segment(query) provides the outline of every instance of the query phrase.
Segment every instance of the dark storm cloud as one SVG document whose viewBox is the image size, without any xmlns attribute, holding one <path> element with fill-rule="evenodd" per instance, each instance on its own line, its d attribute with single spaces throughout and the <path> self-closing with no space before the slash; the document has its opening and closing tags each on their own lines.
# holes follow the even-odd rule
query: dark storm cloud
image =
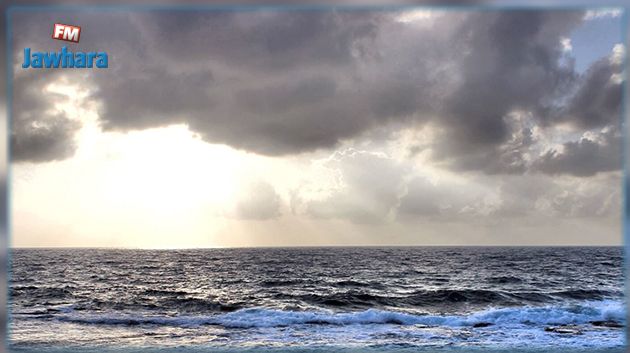
<svg viewBox="0 0 630 353">
<path fill-rule="evenodd" d="M 383 15 L 376 12 L 290 11 L 271 12 L 267 11 L 253 12 L 214 11 L 195 15 L 170 14 L 138 16 L 139 25 L 151 33 L 148 39 L 165 55 L 189 61 L 221 60 L 232 65 L 246 66 L 248 70 L 252 68 L 282 71 L 295 67 L 304 68 L 312 65 L 321 66 L 345 64 L 353 60 L 353 51 L 369 49 L 361 46 L 370 43 L 360 41 L 374 36 L 378 30 L 379 20 Z"/>
<path fill-rule="evenodd" d="M 515 109 L 530 111 L 537 113 L 543 110 L 551 101 L 565 93 L 576 78 L 572 67 L 563 65 L 560 38 L 581 22 L 583 14 L 578 12 L 513 11 L 488 14 L 476 14 L 471 16 L 462 27 L 464 35 L 455 42 L 469 50 L 461 63 L 462 83 L 445 99 L 442 124 L 447 127 L 445 141 L 439 145 L 435 153 L 436 158 L 449 160 L 452 167 L 463 170 L 482 170 L 489 173 L 504 172 L 521 172 L 525 169 L 518 160 L 522 158 L 521 154 L 528 146 L 520 150 L 512 149 L 507 156 L 505 150 L 510 149 L 509 142 L 515 135 L 524 132 L 512 129 L 506 116 Z"/>
<path fill-rule="evenodd" d="M 224 143 L 259 153 L 272 155 L 293 154 L 318 148 L 333 147 L 341 140 L 353 137 L 368 129 L 401 119 L 423 119 L 432 114 L 439 114 L 439 123 L 447 127 L 447 138 L 454 140 L 446 152 L 456 165 L 474 152 L 486 153 L 501 150 L 512 134 L 503 118 L 512 108 L 536 109 L 544 98 L 557 93 L 573 76 L 573 70 L 558 63 L 561 53 L 559 37 L 578 23 L 582 16 L 579 12 L 550 14 L 534 11 L 487 13 L 453 17 L 454 21 L 447 24 L 436 22 L 432 31 L 416 31 L 395 22 L 392 15 L 357 12 L 291 12 L 254 14 L 230 13 L 196 16 L 182 23 L 181 15 L 140 16 L 137 23 L 145 34 L 145 51 L 156 55 L 160 64 L 170 63 L 181 68 L 176 77 L 147 68 L 139 74 L 130 72 L 117 80 L 107 77 L 99 84 L 105 107 L 103 114 L 104 127 L 111 129 L 139 128 L 177 122 L 183 119 L 207 141 Z M 450 60 L 461 75 L 460 83 L 454 85 L 439 68 L 444 59 Z M 491 171 L 520 168 L 512 166 L 489 165 L 482 157 L 473 168 Z M 196 69 L 194 74 L 181 74 L 185 66 Z M 150 81 L 164 82 L 164 88 L 151 87 Z M 451 34 L 434 40 L 434 31 Z M 176 95 L 164 103 L 165 91 L 172 92 Z M 187 87 L 186 96 L 181 95 L 182 87 Z M 396 37 L 404 43 L 390 43 Z M 443 98 L 438 94 L 450 90 Z"/>
<path fill-rule="evenodd" d="M 64 112 L 54 109 L 54 104 L 63 100 L 64 96 L 46 91 L 46 83 L 49 75 L 40 73 L 36 74 L 25 73 L 16 79 L 13 88 L 14 93 L 12 130 L 10 135 L 11 149 L 11 161 L 17 161 L 40 162 L 67 158 L 73 155 L 75 147 L 74 140 L 74 134 L 80 126 L 77 122 L 69 119 Z"/>
<path fill-rule="evenodd" d="M 560 44 L 583 19 L 583 11 L 490 11 L 475 13 L 453 12 L 428 21 L 428 25 L 397 23 L 395 13 L 362 11 L 289 11 L 229 12 L 141 13 L 131 15 L 83 13 L 78 20 L 93 33 L 102 33 L 79 45 L 110 51 L 111 68 L 104 72 L 91 73 L 97 99 L 101 101 L 100 119 L 104 130 L 124 131 L 184 123 L 207 142 L 225 144 L 256 153 L 278 156 L 335 147 L 342 141 L 393 124 L 434 122 L 441 130 L 440 138 L 433 147 L 433 156 L 442 165 L 456 170 L 485 172 L 489 174 L 522 173 L 528 169 L 526 155 L 533 143 L 530 127 L 512 123 L 508 115 L 515 110 L 531 111 L 537 121 L 546 125 L 571 119 L 584 128 L 615 120 L 616 91 L 599 78 L 615 70 L 598 63 L 583 79 L 576 74 Z M 48 21 L 31 21 L 21 23 L 27 33 L 20 44 L 32 42 L 41 46 L 51 46 L 50 41 L 37 33 L 49 32 Z M 558 111 L 563 111 L 563 119 L 548 117 Z M 558 109 L 557 104 L 566 100 L 569 104 Z M 27 131 L 17 123 L 16 133 Z"/>
<path fill-rule="evenodd" d="M 51 116 L 46 118 L 46 122 L 44 126 L 31 127 L 23 125 L 13 129 L 11 136 L 11 161 L 18 162 L 40 162 L 65 159 L 73 155 L 76 147 L 73 141 L 74 132 L 78 129 L 79 125 L 61 116 Z"/>
<path fill-rule="evenodd" d="M 511 135 L 499 144 L 490 144 L 482 148 L 478 146 L 460 150 L 465 141 L 455 139 L 450 130 L 439 139 L 434 150 L 434 156 L 453 170 L 460 171 L 482 170 L 485 174 L 521 174 L 528 170 L 530 162 L 526 158 L 531 148 L 536 142 L 533 137 L 531 128 L 523 125 L 523 123 L 506 117 L 502 122 Z"/>
<path fill-rule="evenodd" d="M 560 151 L 556 149 L 552 149 L 543 154 L 540 159 L 535 162 L 534 168 L 549 174 L 570 174 L 576 176 L 591 176 L 599 172 L 611 171 L 620 169 L 622 158 L 622 138 L 621 133 L 616 127 L 611 127 L 607 131 L 600 134 L 597 138 L 589 137 L 584 137 L 577 141 L 573 141 L 565 143 Z"/>
<path fill-rule="evenodd" d="M 405 118 L 414 113 L 430 96 L 422 92 L 437 79 L 429 79 L 426 62 L 417 74 L 408 76 L 408 67 L 394 67 L 373 48 L 377 33 L 383 22 L 400 27 L 392 21 L 392 16 L 380 13 L 340 11 L 274 12 L 265 11 L 254 13 L 223 12 L 206 14 L 176 13 L 143 14 L 132 16 L 115 14 L 108 16 L 86 13 L 75 20 L 93 33 L 102 34 L 87 41 L 88 32 L 76 49 L 99 48 L 110 52 L 111 67 L 105 72 L 93 73 L 92 79 L 97 87 L 96 95 L 103 103 L 101 114 L 102 125 L 105 130 L 124 130 L 163 126 L 184 122 L 208 142 L 221 143 L 263 154 L 279 155 L 296 153 L 335 146 L 341 139 L 349 138 L 391 119 Z M 15 49 L 30 45 L 43 49 L 56 46 L 48 38 L 37 34 L 49 32 L 48 24 L 61 15 L 48 14 L 34 24 L 30 13 L 29 20 L 18 21 L 16 32 L 25 33 L 16 42 Z M 416 39 L 422 42 L 432 37 L 426 33 Z"/>
<path fill-rule="evenodd" d="M 583 128 L 592 128 L 601 127 L 610 124 L 618 124 L 620 119 L 622 96 L 622 85 L 620 79 L 615 79 L 615 76 L 621 75 L 623 70 L 622 59 L 602 58 L 592 65 L 584 76 L 577 92 L 570 101 L 568 105 L 562 113 L 561 119 L 573 122 Z"/>
<path fill-rule="evenodd" d="M 123 84 L 118 80 L 107 80 L 104 76 L 98 85 L 99 89 L 97 95 L 107 104 L 104 112 L 105 116 L 117 117 L 115 121 L 104 118 L 103 127 L 109 129 L 123 130 L 148 128 L 186 122 L 187 115 L 194 114 L 203 114 L 211 109 L 213 105 L 212 97 L 208 97 L 203 87 L 210 84 L 212 77 L 211 72 L 191 73 L 173 73 L 157 68 L 150 67 L 140 73 L 127 76 L 128 81 Z M 186 106 L 186 112 L 181 108 Z M 161 82 L 169 82 L 162 85 Z"/>
<path fill-rule="evenodd" d="M 138 16 L 135 20 L 139 32 L 144 33 L 143 45 L 133 51 L 118 52 L 119 75 L 101 74 L 95 77 L 104 106 L 102 113 L 103 127 L 108 130 L 138 129 L 184 122 L 205 140 L 268 155 L 282 155 L 333 147 L 342 139 L 351 138 L 364 131 L 392 120 L 406 119 L 423 107 L 430 110 L 428 87 L 435 81 L 426 64 L 415 74 L 407 66 L 397 67 L 375 50 L 377 31 L 385 23 L 402 28 L 391 21 L 392 16 L 367 12 L 302 12 L 224 13 L 198 16 L 170 31 L 181 19 L 181 15 Z M 145 66 L 138 71 L 132 63 L 139 62 Z M 426 33 L 415 39 L 422 40 L 430 36 Z M 157 87 L 150 82 L 164 83 Z"/>
<path fill-rule="evenodd" d="M 355 55 L 366 55 L 366 43 L 372 40 L 377 14 L 310 12 L 215 13 L 192 16 L 182 24 L 182 14 L 141 15 L 134 18 L 135 32 L 144 33 L 139 48 L 113 50 L 118 72 L 114 75 L 102 72 L 94 77 L 99 88 L 98 95 L 104 103 L 102 114 L 103 126 L 106 130 L 140 129 L 184 122 L 208 142 L 223 143 L 254 152 L 272 155 L 290 154 L 335 145 L 340 137 L 350 137 L 371 125 L 374 114 L 363 107 L 368 103 L 355 86 L 343 83 L 352 73 L 338 71 L 350 67 Z"/>
<path fill-rule="evenodd" d="M 55 70 L 21 70 L 20 66 L 23 58 L 23 48 L 30 47 L 36 51 L 57 51 L 61 45 L 56 41 L 50 40 L 50 24 L 57 22 L 84 24 L 79 13 L 64 14 L 48 13 L 37 15 L 37 25 L 33 25 L 30 19 L 33 14 L 16 12 L 13 18 L 13 33 L 20 33 L 13 37 L 13 55 L 16 67 L 13 77 L 13 100 L 10 138 L 11 150 L 11 160 L 15 162 L 42 162 L 65 159 L 73 156 L 76 149 L 74 135 L 82 126 L 80 119 L 70 119 L 66 112 L 57 109 L 55 105 L 63 102 L 69 97 L 46 90 L 51 83 L 64 78 L 69 78 L 68 82 L 91 82 L 91 73 L 83 71 Z M 129 49 L 129 43 L 118 35 L 108 39 L 106 47 L 99 47 L 100 43 L 96 41 L 89 42 L 84 40 L 91 33 L 108 32 L 107 19 L 103 16 L 95 16 L 95 29 L 85 29 L 82 35 L 82 43 L 69 46 L 70 51 L 82 51 L 107 50 L 111 48 L 120 48 L 123 40 L 125 49 Z M 140 89 L 130 86 L 134 81 L 129 81 L 129 85 L 120 86 L 111 93 L 139 93 L 157 85 L 153 84 L 144 86 Z M 132 31 L 128 21 L 121 21 L 117 26 L 117 30 L 129 32 L 127 37 L 132 39 L 136 31 Z M 160 105 L 157 109 L 164 109 L 169 105 Z M 167 96 L 162 96 L 160 102 L 164 102 Z M 92 99 L 84 102 L 93 103 Z M 131 104 L 133 100 L 125 103 Z"/>
</svg>

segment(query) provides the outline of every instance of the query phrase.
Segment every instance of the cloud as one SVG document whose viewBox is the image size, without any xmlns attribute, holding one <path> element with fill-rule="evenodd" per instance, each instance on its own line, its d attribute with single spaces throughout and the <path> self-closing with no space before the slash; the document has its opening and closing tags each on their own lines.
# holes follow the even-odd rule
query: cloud
<svg viewBox="0 0 630 353">
<path fill-rule="evenodd" d="M 619 58 L 623 55 L 623 46 L 617 46 L 611 55 L 595 62 L 582 77 L 575 93 L 560 114 L 560 119 L 574 123 L 580 127 L 589 129 L 617 123 L 621 120 L 622 84 L 621 76 L 623 69 L 623 60 Z"/>
<path fill-rule="evenodd" d="M 562 185 L 551 192 L 547 192 L 544 196 L 539 199 L 538 205 L 542 212 L 547 212 L 550 217 L 556 216 L 572 218 L 608 218 L 612 217 L 616 218 L 620 217 L 622 201 L 621 180 L 620 175 L 615 175 L 590 183 L 582 181 L 569 183 Z"/>
<path fill-rule="evenodd" d="M 586 11 L 584 15 L 584 20 L 588 21 L 590 20 L 606 18 L 611 18 L 620 17 L 623 13 L 623 8 L 604 8 L 606 9 L 590 10 Z"/>
<path fill-rule="evenodd" d="M 406 174 L 409 172 L 409 167 L 380 153 L 349 149 L 336 152 L 319 166 L 326 169 L 330 180 L 324 190 L 311 190 L 321 187 L 320 179 L 307 181 L 293 192 L 292 205 L 294 212 L 316 218 L 346 219 L 356 223 L 378 223 L 393 219 L 394 211 L 398 204 Z"/>
<path fill-rule="evenodd" d="M 455 142 L 448 132 L 444 133 L 432 149 L 433 158 L 439 163 L 455 171 L 482 171 L 486 174 L 492 175 L 497 174 L 521 174 L 527 171 L 531 162 L 531 150 L 538 142 L 532 132 L 533 124 L 531 114 L 524 114 L 520 111 L 506 115 L 502 121 L 509 134 L 502 143 L 492 144 L 483 148 L 471 148 L 467 150 L 461 150 L 463 141 Z"/>
<path fill-rule="evenodd" d="M 541 222 L 561 218 L 602 218 L 618 217 L 621 204 L 621 192 L 619 186 L 621 182 L 619 175 L 609 175 L 590 180 L 580 178 L 564 177 L 559 178 L 541 174 L 494 176 L 489 179 L 479 180 L 472 179 L 463 184 L 444 181 L 433 183 L 422 177 L 413 178 L 407 186 L 408 192 L 402 197 L 397 213 L 400 220 L 410 221 L 459 222 L 466 220 L 472 224 L 484 224 L 491 225 L 501 223 L 509 224 L 516 219 L 528 219 L 533 222 Z"/>
<path fill-rule="evenodd" d="M 51 92 L 47 89 L 48 75 L 41 73 L 29 73 L 19 77 L 13 86 L 14 93 L 12 129 L 10 137 L 11 141 L 11 161 L 21 162 L 25 161 L 36 162 L 64 159 L 73 155 L 75 149 L 74 134 L 80 127 L 79 123 L 69 118 L 66 113 L 55 108 L 55 104 L 66 99 L 65 95 Z"/>
<path fill-rule="evenodd" d="M 141 129 L 152 126 L 183 122 L 207 141 L 226 144 L 253 152 L 269 155 L 282 155 L 335 146 L 338 141 L 370 127 L 376 115 L 369 109 L 371 87 L 368 82 L 364 86 L 367 93 L 361 93 L 352 76 L 357 56 L 366 56 L 374 37 L 379 15 L 344 12 L 296 12 L 228 13 L 221 12 L 195 15 L 167 14 L 138 16 L 134 22 L 134 32 L 144 33 L 141 48 L 122 48 L 116 51 L 119 75 L 103 74 L 95 77 L 104 106 L 101 116 L 105 130 Z M 138 62 L 144 63 L 142 68 L 135 67 Z"/>
<path fill-rule="evenodd" d="M 490 173 L 501 171 L 514 172 L 524 172 L 523 168 L 515 161 L 521 158 L 519 150 L 513 150 L 508 157 L 504 154 L 515 134 L 523 134 L 510 124 L 508 116 L 516 110 L 532 112 L 537 117 L 557 97 L 564 95 L 575 79 L 575 74 L 572 68 L 561 63 L 564 52 L 559 40 L 580 22 L 581 14 L 577 12 L 506 11 L 497 13 L 471 15 L 460 29 L 468 35 L 454 39 L 454 46 L 466 48 L 460 65 L 461 83 L 445 98 L 444 109 L 438 122 L 446 128 L 443 143 L 436 146 L 435 157 L 439 160 L 445 159 L 456 170 L 480 170 Z"/>
<path fill-rule="evenodd" d="M 531 151 L 537 142 L 531 136 L 534 126 L 546 128 L 569 122 L 584 131 L 616 122 L 620 96 L 619 83 L 604 78 L 619 73 L 620 64 L 608 59 L 599 60 L 583 77 L 574 71 L 563 42 L 584 19 L 583 11 L 536 11 L 432 12 L 429 20 L 400 22 L 401 13 L 382 11 L 337 11 L 191 12 L 118 14 L 82 13 L 79 20 L 94 33 L 104 33 L 80 44 L 77 49 L 98 48 L 112 53 L 110 69 L 89 73 L 86 81 L 96 87 L 93 99 L 100 101 L 100 124 L 105 131 L 128 131 L 183 123 L 207 142 L 224 144 L 258 154 L 280 156 L 337 148 L 344 142 L 398 125 L 421 126 L 430 123 L 436 126 L 438 140 L 431 146 L 434 162 L 452 170 L 493 174 L 523 174 L 533 165 Z M 60 116 L 45 133 L 50 139 L 41 138 L 30 131 L 34 121 L 43 126 L 43 118 L 16 119 L 15 138 L 27 159 L 41 161 L 66 158 L 72 153 L 71 143 L 58 142 L 58 147 L 43 149 L 41 145 L 55 146 L 54 139 L 70 140 L 77 127 Z M 49 32 L 48 24 L 57 14 L 30 16 L 15 22 L 21 35 L 16 44 L 46 49 L 56 44 L 40 35 Z M 533 117 L 525 124 L 513 121 L 514 112 L 526 112 Z M 38 92 L 23 91 L 23 101 L 30 101 Z"/>
<path fill-rule="evenodd" d="M 466 218 L 471 219 L 486 216 L 493 210 L 492 192 L 473 184 L 461 184 L 442 181 L 433 183 L 424 177 L 415 177 L 406 185 L 407 191 L 401 199 L 397 214 L 398 218 L 405 220 L 430 220 L 444 222 L 459 220 Z"/>
<path fill-rule="evenodd" d="M 599 218 L 605 218 L 619 215 L 621 203 L 620 179 L 618 174 L 602 176 L 591 180 L 580 178 L 550 176 L 538 174 L 534 175 L 512 176 L 503 180 L 499 184 L 499 191 L 500 205 L 492 215 L 498 218 L 529 217 L 533 219 L 582 218 L 586 217 Z"/>
<path fill-rule="evenodd" d="M 234 214 L 236 218 L 246 220 L 266 220 L 278 218 L 281 214 L 280 209 L 281 205 L 281 201 L 280 197 L 272 185 L 263 181 L 257 181 L 249 185 L 243 192 L 236 204 L 235 210 Z"/>
<path fill-rule="evenodd" d="M 560 43 L 562 47 L 562 50 L 566 52 L 571 52 L 573 49 L 572 43 L 570 38 L 567 37 L 563 37 L 560 39 Z"/>
<path fill-rule="evenodd" d="M 621 166 L 622 142 L 621 132 L 613 126 L 612 126 L 595 135 L 589 133 L 578 141 L 571 141 L 563 144 L 561 148 L 553 148 L 547 151 L 538 159 L 534 165 L 534 169 L 541 171 L 548 174 L 570 174 L 576 176 L 585 177 L 594 175 L 600 172 L 619 170 Z"/>
</svg>

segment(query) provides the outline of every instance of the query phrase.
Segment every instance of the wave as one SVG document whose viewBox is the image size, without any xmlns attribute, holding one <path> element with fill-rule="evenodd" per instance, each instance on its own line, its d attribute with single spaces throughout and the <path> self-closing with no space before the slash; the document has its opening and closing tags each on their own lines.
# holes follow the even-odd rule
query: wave
<svg viewBox="0 0 630 353">
<path fill-rule="evenodd" d="M 242 306 L 236 303 L 232 304 L 223 303 L 206 299 L 192 298 L 169 298 L 158 302 L 156 306 L 158 308 L 172 308 L 182 312 L 232 312 L 242 308 Z"/>
<path fill-rule="evenodd" d="M 615 291 L 578 289 L 554 292 L 513 292 L 492 290 L 470 289 L 440 289 L 436 290 L 421 290 L 404 295 L 385 295 L 355 290 L 341 293 L 325 294 L 317 294 L 313 293 L 296 295 L 283 293 L 276 294 L 276 299 L 296 299 L 312 305 L 337 308 L 355 308 L 392 307 L 402 308 L 425 307 L 445 307 L 464 304 L 508 306 L 519 306 L 527 304 L 550 304 L 564 301 L 568 299 L 575 300 L 602 300 L 622 297 L 622 292 Z"/>
<path fill-rule="evenodd" d="M 552 296 L 567 298 L 572 299 L 591 299 L 601 299 L 612 296 L 621 296 L 622 292 L 614 292 L 603 290 L 596 290 L 576 289 L 572 289 L 574 290 L 569 290 L 552 293 Z"/>
<path fill-rule="evenodd" d="M 465 315 L 423 315 L 372 309 L 358 312 L 336 313 L 325 311 L 287 311 L 262 308 L 249 308 L 223 314 L 204 316 L 179 316 L 175 317 L 126 315 L 89 315 L 73 313 L 55 317 L 62 321 L 86 324 L 117 325 L 162 325 L 187 327 L 205 325 L 216 325 L 228 328 L 250 328 L 283 327 L 295 325 L 374 325 L 383 324 L 439 326 L 453 327 L 489 325 L 557 325 L 586 324 L 599 321 L 612 321 L 625 324 L 625 309 L 622 301 L 606 300 L 602 301 L 588 301 L 580 304 L 559 306 L 529 307 L 489 309 Z"/>
<path fill-rule="evenodd" d="M 449 289 L 423 290 L 402 294 L 385 293 L 358 287 L 371 284 L 355 281 L 339 281 L 333 285 L 351 288 L 347 291 L 327 294 L 321 293 L 289 293 L 279 290 L 269 296 L 281 303 L 297 303 L 301 306 L 342 311 L 351 311 L 371 309 L 384 309 L 411 310 L 434 309 L 453 312 L 463 308 L 485 308 L 490 306 L 503 307 L 520 307 L 528 305 L 552 305 L 570 301 L 593 301 L 610 300 L 623 297 L 622 291 L 594 289 L 569 289 L 562 291 L 533 291 L 523 292 L 477 289 Z M 209 314 L 234 312 L 249 307 L 259 305 L 265 301 L 257 300 L 242 301 L 234 300 L 225 301 L 212 297 L 197 297 L 198 293 L 181 290 L 145 289 L 140 294 L 124 298 L 89 298 L 78 292 L 74 286 L 53 287 L 16 286 L 11 289 L 11 296 L 18 300 L 33 298 L 56 304 L 71 302 L 75 304 L 77 310 L 81 309 L 87 312 L 92 310 L 140 312 L 149 311 L 171 311 L 183 314 Z M 292 285 L 286 282 L 267 282 L 264 286 L 275 287 L 286 287 Z"/>
<path fill-rule="evenodd" d="M 498 276 L 496 277 L 492 277 L 488 278 L 487 282 L 494 284 L 511 284 L 522 283 L 523 281 L 522 279 L 517 277 L 511 276 Z"/>
<path fill-rule="evenodd" d="M 71 286 L 57 287 L 50 287 L 46 286 L 42 287 L 34 286 L 16 286 L 11 288 L 10 293 L 11 297 L 31 297 L 41 299 L 56 299 L 73 298 L 73 292 L 76 288 Z"/>
<path fill-rule="evenodd" d="M 78 302 L 73 304 L 74 310 L 89 311 L 168 311 L 174 311 L 182 313 L 199 313 L 232 312 L 245 307 L 242 303 L 233 302 L 227 303 L 221 302 L 216 300 L 183 296 L 155 295 L 149 301 L 142 297 L 124 301 L 117 301 L 96 299 L 92 299 Z"/>
</svg>

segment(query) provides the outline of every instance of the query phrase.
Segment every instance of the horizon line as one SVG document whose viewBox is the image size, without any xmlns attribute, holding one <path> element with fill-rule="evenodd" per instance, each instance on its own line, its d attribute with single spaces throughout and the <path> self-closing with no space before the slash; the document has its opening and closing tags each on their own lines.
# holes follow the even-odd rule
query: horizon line
<svg viewBox="0 0 630 353">
<path fill-rule="evenodd" d="M 547 245 L 543 244 L 539 245 L 534 244 L 526 245 L 501 245 L 497 244 L 485 245 L 461 245 L 447 244 L 441 245 L 431 244 L 429 245 L 294 245 L 272 246 L 235 246 L 195 247 L 159 247 L 155 248 L 147 247 L 127 247 L 105 246 L 21 246 L 17 247 L 11 246 L 6 249 L 11 250 L 51 250 L 76 249 L 115 250 L 212 250 L 235 249 L 289 249 L 312 248 L 414 248 L 427 247 L 442 248 L 446 247 L 457 248 L 506 248 L 510 247 L 517 248 L 538 248 L 547 247 L 551 248 L 602 247 L 616 247 L 623 248 L 625 244 L 557 244 Z"/>
</svg>

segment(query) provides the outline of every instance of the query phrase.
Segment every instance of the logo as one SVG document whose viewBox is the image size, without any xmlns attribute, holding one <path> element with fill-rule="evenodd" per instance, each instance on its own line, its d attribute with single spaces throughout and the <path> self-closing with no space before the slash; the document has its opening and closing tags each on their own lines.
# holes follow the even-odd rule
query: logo
<svg viewBox="0 0 630 353">
<path fill-rule="evenodd" d="M 108 68 L 108 60 L 107 53 L 103 52 L 70 52 L 65 45 L 60 52 L 35 52 L 31 53 L 31 48 L 24 48 L 24 63 L 22 64 L 22 68 L 93 68 Z"/>
<path fill-rule="evenodd" d="M 94 51 L 86 52 L 78 51 L 72 52 L 67 46 L 63 46 L 59 52 L 47 52 L 33 51 L 30 47 L 24 48 L 24 57 L 22 65 L 23 69 L 32 68 L 40 69 L 47 68 L 108 68 L 108 56 L 106 52 L 102 51 L 98 52 Z M 76 43 L 80 41 L 81 27 L 64 24 L 55 23 L 53 27 L 52 39 Z"/>
<path fill-rule="evenodd" d="M 52 37 L 54 39 L 78 43 L 80 38 L 81 28 L 82 27 L 63 24 L 55 23 L 53 28 L 53 32 Z"/>
</svg>

